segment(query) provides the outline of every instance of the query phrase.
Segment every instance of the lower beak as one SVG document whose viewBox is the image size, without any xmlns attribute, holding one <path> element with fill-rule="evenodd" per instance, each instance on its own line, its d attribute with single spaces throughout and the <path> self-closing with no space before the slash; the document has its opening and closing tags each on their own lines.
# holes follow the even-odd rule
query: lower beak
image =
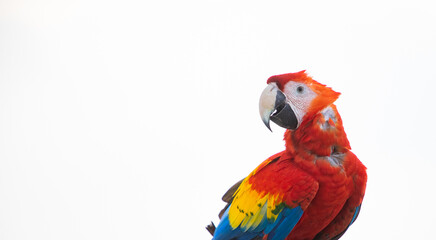
<svg viewBox="0 0 436 240">
<path fill-rule="evenodd" d="M 270 83 L 264 90 L 261 95 L 259 105 L 259 109 L 262 120 L 271 132 L 270 124 L 270 120 L 272 121 L 281 127 L 288 129 L 296 129 L 298 125 L 298 121 L 294 112 L 291 107 L 286 100 L 286 96 L 280 91 L 275 83 Z"/>
</svg>

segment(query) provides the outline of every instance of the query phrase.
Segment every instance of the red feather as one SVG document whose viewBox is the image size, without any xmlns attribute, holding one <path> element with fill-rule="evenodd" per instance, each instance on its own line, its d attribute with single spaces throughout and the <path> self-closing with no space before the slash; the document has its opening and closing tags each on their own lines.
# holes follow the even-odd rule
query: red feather
<svg viewBox="0 0 436 240">
<path fill-rule="evenodd" d="M 268 83 L 275 82 L 281 90 L 288 81 L 303 82 L 319 95 L 312 103 L 310 110 L 299 127 L 295 131 L 287 130 L 284 138 L 286 145 L 286 150 L 282 152 L 280 160 L 265 168 L 261 175 L 252 178 L 253 187 L 257 187 L 261 191 L 270 191 L 277 188 L 281 191 L 287 189 L 283 185 L 289 184 L 294 187 L 296 192 L 301 191 L 310 191 L 310 189 L 304 189 L 305 184 L 299 181 L 303 175 L 308 175 L 318 183 L 319 187 L 315 196 L 305 210 L 303 215 L 288 237 L 287 240 L 322 239 L 331 239 L 343 233 L 349 225 L 357 207 L 361 205 L 365 191 L 367 178 L 366 168 L 352 152 L 342 124 L 342 120 L 333 102 L 338 98 L 339 94 L 326 86 L 317 82 L 307 75 L 304 70 L 299 72 L 273 76 L 268 79 Z M 284 171 L 290 175 L 280 180 L 274 175 L 278 168 L 287 167 Z M 333 115 L 327 120 L 320 111 L 329 107 Z M 332 156 L 338 156 L 337 160 L 342 162 L 336 164 L 332 163 Z M 326 128 L 321 128 L 322 124 L 326 124 Z M 291 197 L 291 202 L 296 200 Z M 287 204 L 292 204 L 288 199 Z"/>
<path fill-rule="evenodd" d="M 291 209 L 299 207 L 304 211 L 301 217 L 286 239 L 291 240 L 335 240 L 340 238 L 357 216 L 365 191 L 367 178 L 366 168 L 352 152 L 342 124 L 342 120 L 333 102 L 338 98 L 339 94 L 326 86 L 317 82 L 307 75 L 304 70 L 299 72 L 273 76 L 268 79 L 268 83 L 276 83 L 281 90 L 288 81 L 302 82 L 311 88 L 316 95 L 298 128 L 294 130 L 286 130 L 284 137 L 286 149 L 282 152 L 273 155 L 261 164 L 239 185 L 238 190 L 234 187 L 232 194 L 233 198 L 229 199 L 229 206 L 232 201 L 238 204 L 246 204 L 249 208 L 251 201 L 242 194 L 256 193 L 255 197 L 274 196 L 280 196 L 280 201 Z M 244 215 L 234 215 L 241 217 L 238 223 L 243 220 Z M 267 235 L 262 238 L 267 240 Z M 241 189 L 245 190 L 241 192 L 237 192 Z"/>
</svg>

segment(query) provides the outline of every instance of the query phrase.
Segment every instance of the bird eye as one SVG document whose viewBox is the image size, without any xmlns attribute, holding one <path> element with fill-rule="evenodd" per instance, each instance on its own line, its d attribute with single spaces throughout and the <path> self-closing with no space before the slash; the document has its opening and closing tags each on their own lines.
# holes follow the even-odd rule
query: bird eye
<svg viewBox="0 0 436 240">
<path fill-rule="evenodd" d="M 298 86 L 297 88 L 297 92 L 300 93 L 301 93 L 305 90 L 304 89 L 302 86 Z"/>
</svg>

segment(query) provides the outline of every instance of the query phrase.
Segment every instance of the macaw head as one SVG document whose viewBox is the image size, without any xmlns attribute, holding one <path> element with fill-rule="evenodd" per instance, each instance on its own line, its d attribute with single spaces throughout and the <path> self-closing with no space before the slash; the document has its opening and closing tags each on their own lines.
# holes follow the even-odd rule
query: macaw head
<svg viewBox="0 0 436 240">
<path fill-rule="evenodd" d="M 316 114 L 333 103 L 339 97 L 340 93 L 334 91 L 330 88 L 314 80 L 303 71 L 298 72 L 272 76 L 267 81 L 268 86 L 263 91 L 260 98 L 259 107 L 261 117 L 266 126 L 271 130 L 270 125 L 270 120 L 282 127 L 293 130 L 297 129 L 304 120 Z"/>
</svg>

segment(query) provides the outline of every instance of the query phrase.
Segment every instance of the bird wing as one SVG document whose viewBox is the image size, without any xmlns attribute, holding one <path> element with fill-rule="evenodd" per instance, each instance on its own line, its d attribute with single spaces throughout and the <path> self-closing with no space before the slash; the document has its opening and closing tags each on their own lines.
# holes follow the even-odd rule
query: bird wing
<svg viewBox="0 0 436 240">
<path fill-rule="evenodd" d="M 361 205 L 356 206 L 354 207 L 350 206 L 349 202 L 347 202 L 341 211 L 329 225 L 319 233 L 317 235 L 313 240 L 336 240 L 340 239 L 357 218 L 360 211 Z"/>
<path fill-rule="evenodd" d="M 346 164 L 349 166 L 347 174 L 351 176 L 354 190 L 340 211 L 329 225 L 320 232 L 314 239 L 317 240 L 339 240 L 342 236 L 354 222 L 357 218 L 359 214 L 361 207 L 362 202 L 366 187 L 367 176 L 365 167 L 351 151 L 347 153 L 345 158 Z"/>
<path fill-rule="evenodd" d="M 223 215 L 220 223 L 215 231 L 214 240 L 230 239 L 241 240 L 249 240 L 261 237 L 270 240 L 283 240 L 290 233 L 315 195 L 318 189 L 318 183 L 310 176 L 293 165 L 286 157 L 282 157 L 280 153 L 271 157 L 265 161 L 258 167 L 246 178 L 242 182 L 234 194 L 230 204 L 227 208 Z"/>
</svg>

